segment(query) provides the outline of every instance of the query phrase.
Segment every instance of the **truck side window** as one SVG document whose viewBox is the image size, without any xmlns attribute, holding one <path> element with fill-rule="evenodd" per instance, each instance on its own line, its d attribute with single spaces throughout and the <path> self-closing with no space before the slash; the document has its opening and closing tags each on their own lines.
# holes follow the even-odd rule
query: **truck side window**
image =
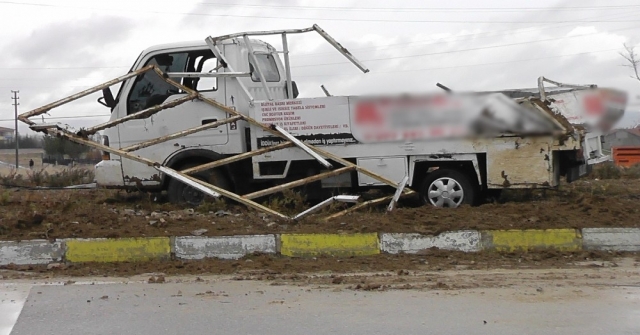
<svg viewBox="0 0 640 335">
<path fill-rule="evenodd" d="M 132 114 L 140 111 L 163 103 L 169 96 L 181 93 L 179 89 L 165 82 L 153 71 L 147 71 L 146 73 L 137 78 L 129 94 L 127 101 L 127 114 Z M 174 53 L 157 55 L 148 60 L 145 66 L 150 65 L 156 65 L 164 72 L 184 72 L 185 70 L 188 57 L 188 53 Z M 170 78 L 180 84 L 181 78 Z"/>
<path fill-rule="evenodd" d="M 190 53 L 187 68 L 187 72 L 206 73 L 216 73 L 219 69 L 219 65 L 216 58 L 211 50 L 204 50 L 202 51 L 195 51 Z M 200 92 L 205 91 L 213 91 L 217 90 L 217 77 L 201 77 L 199 78 L 185 78 L 184 85 L 192 89 L 194 89 Z"/>
<path fill-rule="evenodd" d="M 280 82 L 280 75 L 273 55 L 269 54 L 255 54 L 256 58 L 264 75 L 267 82 Z M 257 82 L 261 81 L 259 73 L 256 68 L 251 57 L 249 55 L 249 61 L 251 77 L 252 81 Z"/>
</svg>

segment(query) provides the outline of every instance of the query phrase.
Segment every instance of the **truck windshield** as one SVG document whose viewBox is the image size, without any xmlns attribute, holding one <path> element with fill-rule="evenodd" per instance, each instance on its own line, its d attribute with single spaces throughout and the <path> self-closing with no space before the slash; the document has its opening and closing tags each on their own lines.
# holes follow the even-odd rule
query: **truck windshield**
<svg viewBox="0 0 640 335">
<path fill-rule="evenodd" d="M 267 82 L 280 82 L 280 75 L 277 67 L 276 62 L 272 54 L 255 54 L 256 58 L 259 64 L 260 68 L 264 75 Z M 261 81 L 259 73 L 256 68 L 251 57 L 249 55 L 249 61 L 250 67 L 251 77 L 254 82 L 258 82 Z"/>
<path fill-rule="evenodd" d="M 171 95 L 180 93 L 177 88 L 161 79 L 154 71 L 149 71 L 137 79 L 129 94 L 127 105 L 127 113 L 131 114 L 162 103 Z M 145 65 L 156 65 L 164 72 L 181 72 L 185 71 L 188 55 L 185 51 L 180 53 L 159 54 L 149 59 Z M 180 83 L 182 78 L 170 78 Z"/>
</svg>

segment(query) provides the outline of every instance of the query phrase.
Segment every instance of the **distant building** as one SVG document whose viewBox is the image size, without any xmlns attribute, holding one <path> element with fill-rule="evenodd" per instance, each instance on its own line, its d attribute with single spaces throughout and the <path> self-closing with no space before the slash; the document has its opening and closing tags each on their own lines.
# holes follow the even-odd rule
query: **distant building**
<svg viewBox="0 0 640 335">
<path fill-rule="evenodd" d="M 635 128 L 627 129 L 618 129 L 614 130 L 605 136 L 603 146 L 603 150 L 609 151 L 612 147 L 631 146 L 640 146 L 640 126 Z"/>
<path fill-rule="evenodd" d="M 15 130 L 11 128 L 0 127 L 0 142 L 9 142 L 13 141 L 15 134 Z"/>
</svg>

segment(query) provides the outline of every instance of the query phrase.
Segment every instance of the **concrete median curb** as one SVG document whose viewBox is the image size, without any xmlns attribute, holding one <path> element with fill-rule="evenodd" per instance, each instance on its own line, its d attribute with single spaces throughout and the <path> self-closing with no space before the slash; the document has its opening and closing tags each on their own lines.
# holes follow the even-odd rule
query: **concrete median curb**
<svg viewBox="0 0 640 335">
<path fill-rule="evenodd" d="M 190 236 L 178 237 L 125 238 L 109 239 L 75 239 L 15 241 L 0 241 L 0 265 L 37 265 L 61 262 L 77 263 L 98 262 L 128 262 L 172 259 L 195 260 L 210 258 L 227 259 L 238 259 L 254 253 L 278 255 L 289 257 L 311 257 L 323 255 L 337 257 L 370 256 L 382 253 L 391 254 L 420 254 L 432 249 L 467 252 L 491 251 L 503 252 L 547 250 L 570 251 L 591 250 L 640 252 L 640 228 L 586 228 L 580 229 L 454 231 L 431 235 L 411 233 L 324 234 L 278 234 L 201 237 Z"/>
</svg>

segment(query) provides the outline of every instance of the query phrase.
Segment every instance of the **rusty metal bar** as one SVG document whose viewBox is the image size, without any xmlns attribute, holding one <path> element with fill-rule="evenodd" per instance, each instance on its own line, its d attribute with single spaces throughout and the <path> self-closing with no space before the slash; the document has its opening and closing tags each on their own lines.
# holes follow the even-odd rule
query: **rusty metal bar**
<svg viewBox="0 0 640 335">
<path fill-rule="evenodd" d="M 218 126 L 226 124 L 242 119 L 242 116 L 232 116 L 232 117 L 215 122 L 210 123 L 199 126 L 168 135 L 154 139 L 149 141 L 143 142 L 119 149 L 126 152 L 130 152 L 134 151 L 178 138 L 182 137 L 205 130 L 218 127 Z"/>
<path fill-rule="evenodd" d="M 81 130 L 80 133 L 82 136 L 86 136 L 94 134 L 99 131 L 106 129 L 131 120 L 138 119 L 144 119 L 157 113 L 165 109 L 171 108 L 179 105 L 185 102 L 190 101 L 197 98 L 197 94 L 190 94 L 183 97 L 158 105 L 154 106 L 138 112 L 123 117 L 115 120 L 109 121 L 99 125 L 89 128 Z"/>
<path fill-rule="evenodd" d="M 323 91 L 327 97 L 331 97 L 332 96 L 329 92 L 324 85 L 322 85 L 320 86 Z"/>
<path fill-rule="evenodd" d="M 345 215 L 349 213 L 354 212 L 365 207 L 382 203 L 392 199 L 394 197 L 392 196 L 387 196 L 385 197 L 367 201 L 356 205 L 337 213 L 331 215 L 326 217 L 322 220 L 327 221 L 328 221 Z"/>
<path fill-rule="evenodd" d="M 261 31 L 243 32 L 225 35 L 220 36 L 216 37 L 207 37 L 213 42 L 217 42 L 226 40 L 238 37 L 242 37 L 246 35 L 253 36 L 279 35 L 284 34 L 294 34 L 310 32 L 316 29 L 312 27 L 308 28 L 296 29 L 283 30 Z"/>
<path fill-rule="evenodd" d="M 397 183 L 389 179 L 372 172 L 368 170 L 331 153 L 319 148 L 309 145 L 309 147 L 317 153 L 335 161 L 345 166 L 351 166 L 356 168 L 358 172 L 360 172 L 370 177 L 380 181 L 386 184 L 395 188 L 397 187 Z M 415 193 L 414 191 L 409 189 L 405 189 L 404 194 L 410 194 Z"/>
<path fill-rule="evenodd" d="M 277 145 L 257 150 L 235 155 L 227 158 L 222 159 L 209 163 L 204 164 L 181 171 L 182 173 L 187 174 L 191 174 L 203 171 L 238 161 L 255 156 L 274 151 L 294 146 L 292 142 L 286 142 Z"/>
<path fill-rule="evenodd" d="M 263 31 L 246 32 L 231 34 L 215 37 L 207 36 L 207 43 L 215 44 L 217 42 L 234 38 L 239 37 L 247 38 L 247 36 L 279 35 L 304 33 L 308 32 L 315 31 L 325 39 L 330 44 L 358 68 L 365 73 L 369 72 L 369 69 L 358 60 L 344 47 L 339 43 L 325 31 L 316 24 L 309 28 L 285 30 Z"/>
<path fill-rule="evenodd" d="M 179 89 L 184 91 L 185 92 L 190 95 L 200 95 L 197 91 L 183 85 L 171 79 L 168 75 L 158 68 L 154 66 L 154 71 L 161 79 Z"/>
<path fill-rule="evenodd" d="M 150 65 L 140 69 L 119 77 L 106 82 L 97 86 L 93 87 L 52 103 L 46 105 L 23 114 L 19 115 L 18 119 L 23 122 L 29 125 L 35 124 L 33 121 L 29 120 L 30 117 L 37 116 L 45 113 L 52 109 L 60 106 L 101 90 L 133 77 L 137 76 L 150 70 L 156 66 Z"/>
<path fill-rule="evenodd" d="M 175 172 L 180 177 L 202 185 L 224 196 L 241 203 L 247 206 L 279 217 L 285 219 L 290 220 L 290 218 L 280 213 L 252 201 L 244 198 L 234 193 L 182 173 L 165 167 L 159 163 L 139 156 L 106 146 L 102 144 L 85 139 L 74 134 L 59 130 L 55 130 L 54 133 L 66 138 L 71 141 L 98 149 L 102 151 L 114 154 L 155 168 L 160 171 L 168 169 Z"/>
<path fill-rule="evenodd" d="M 595 85 L 579 85 L 562 83 L 548 79 L 541 75 L 538 79 L 538 87 L 541 99 L 541 100 L 546 101 L 547 99 L 547 95 L 545 90 L 544 83 L 545 81 L 558 87 L 577 88 L 575 89 L 584 88 L 594 88 L 597 86 Z"/>
<path fill-rule="evenodd" d="M 355 167 L 362 173 L 395 188 L 397 187 L 397 183 L 370 171 L 329 152 L 308 144 L 304 145 L 319 154 L 335 161 L 345 166 Z M 253 125 L 281 138 L 288 139 L 283 134 L 269 126 L 265 125 L 250 117 L 245 117 L 244 120 Z M 238 112 L 212 99 L 202 96 L 204 95 L 199 94 L 199 99 L 213 106 L 215 106 L 225 111 L 230 114 L 237 115 L 243 115 Z M 411 194 L 416 193 L 412 190 L 405 188 L 404 193 L 407 194 Z"/>
<path fill-rule="evenodd" d="M 236 201 L 245 205 L 245 206 L 277 216 L 283 219 L 290 220 L 291 218 L 269 208 L 250 200 L 244 198 L 232 192 L 228 191 L 224 189 L 200 180 L 188 175 L 186 175 L 176 171 L 179 175 L 179 176 L 183 178 L 199 184 L 212 190 L 226 197 Z M 169 169 L 163 166 L 156 166 L 154 167 L 160 171 L 167 169 Z"/>
<path fill-rule="evenodd" d="M 293 220 L 297 220 L 303 217 L 313 213 L 327 206 L 336 201 L 340 202 L 351 203 L 355 203 L 359 200 L 359 196 L 339 195 L 341 196 L 335 196 L 328 199 L 300 213 L 293 217 Z"/>
<path fill-rule="evenodd" d="M 178 172 L 172 169 L 163 166 L 155 167 L 157 170 L 173 178 L 177 179 L 190 186 L 204 193 L 214 197 L 219 198 L 220 194 L 205 186 L 197 182 L 193 181 L 188 178 L 186 178 Z"/>
<path fill-rule="evenodd" d="M 171 78 L 199 78 L 206 77 L 204 78 L 211 77 L 249 77 L 252 75 L 248 72 L 224 72 L 206 73 L 184 72 L 170 72 L 166 74 Z"/>
<path fill-rule="evenodd" d="M 253 199 L 257 198 L 282 191 L 286 189 L 294 188 L 300 186 L 307 184 L 326 178 L 339 175 L 348 172 L 352 171 L 356 168 L 352 167 L 344 167 L 339 169 L 323 173 L 302 179 L 280 185 L 259 191 L 255 192 L 242 196 L 243 198 L 248 199 Z"/>
<path fill-rule="evenodd" d="M 282 33 L 282 39 L 285 68 L 287 91 L 288 92 L 287 97 L 290 99 L 294 99 L 293 94 L 293 88 L 291 72 L 290 63 L 289 49 L 288 44 L 288 39 L 286 33 Z"/>
<path fill-rule="evenodd" d="M 281 127 L 276 125 L 271 126 L 290 141 L 303 150 L 327 168 L 329 169 L 333 168 L 332 164 L 312 150 L 307 145 L 285 130 Z"/>
<path fill-rule="evenodd" d="M 273 100 L 273 98 L 270 91 L 265 77 L 261 67 L 255 54 L 253 48 L 249 39 L 247 35 L 244 36 L 244 41 L 248 49 L 249 55 L 253 61 L 255 68 L 260 76 L 260 80 L 268 100 Z"/>
<path fill-rule="evenodd" d="M 401 195 L 409 180 L 409 176 L 405 174 L 405 176 L 400 183 L 399 183 L 395 193 L 390 202 L 387 208 L 387 211 L 390 212 L 394 210 L 397 203 Z"/>
<path fill-rule="evenodd" d="M 344 47 L 332 37 L 325 31 L 316 24 L 314 24 L 313 29 L 319 34 L 328 42 L 333 46 L 344 56 L 350 61 L 364 73 L 369 72 L 369 69 L 351 54 L 349 50 Z"/>
<path fill-rule="evenodd" d="M 207 44 L 212 51 L 216 57 L 220 62 L 224 62 L 226 65 L 226 69 L 232 72 L 236 72 L 233 67 L 222 53 L 216 44 L 213 38 L 209 37 L 205 39 Z M 250 102 L 254 101 L 253 97 L 247 88 L 242 82 L 239 77 L 234 77 L 239 86 L 240 86 Z"/>
</svg>

